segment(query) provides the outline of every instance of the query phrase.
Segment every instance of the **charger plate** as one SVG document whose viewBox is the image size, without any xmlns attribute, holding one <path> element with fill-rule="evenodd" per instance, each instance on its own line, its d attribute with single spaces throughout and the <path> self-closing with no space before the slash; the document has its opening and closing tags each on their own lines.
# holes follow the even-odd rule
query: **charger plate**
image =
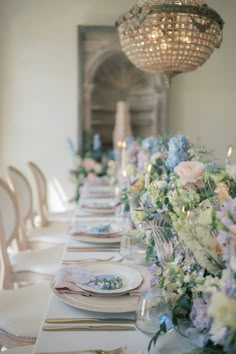
<svg viewBox="0 0 236 354">
<path fill-rule="evenodd" d="M 74 240 L 81 241 L 87 243 L 105 244 L 111 244 L 120 243 L 121 239 L 121 236 L 113 237 L 96 237 L 84 235 L 80 234 L 82 235 L 74 235 L 72 236 Z"/>
<path fill-rule="evenodd" d="M 115 209 L 114 207 L 106 208 L 95 208 L 91 206 L 92 207 L 88 206 L 81 206 L 80 210 L 87 213 L 94 213 L 103 215 L 104 213 L 104 215 L 109 214 L 113 214 L 115 213 Z"/>
<path fill-rule="evenodd" d="M 81 200 L 80 205 L 80 209 L 84 211 L 90 212 L 101 213 L 114 213 L 115 211 L 115 205 L 114 201 L 112 201 L 106 198 L 98 199 L 97 200 L 87 198 L 89 199 L 83 200 Z"/>
<path fill-rule="evenodd" d="M 101 297 L 103 296 L 86 296 L 78 294 L 62 293 L 57 292 L 52 287 L 52 290 L 56 297 L 65 303 L 75 308 L 94 312 L 107 313 L 119 313 L 134 312 L 136 311 L 139 297 L 138 295 L 134 295 L 130 296 L 131 295 L 113 296 L 109 297 L 107 296 Z"/>
</svg>

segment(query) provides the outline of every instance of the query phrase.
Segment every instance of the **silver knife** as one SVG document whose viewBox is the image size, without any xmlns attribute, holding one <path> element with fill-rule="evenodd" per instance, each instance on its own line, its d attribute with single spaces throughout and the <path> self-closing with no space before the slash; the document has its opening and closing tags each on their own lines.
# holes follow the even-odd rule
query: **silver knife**
<svg viewBox="0 0 236 354">
<path fill-rule="evenodd" d="M 71 326 L 63 326 L 57 325 L 59 326 L 43 326 L 43 328 L 42 329 L 46 331 L 76 331 L 85 330 L 100 331 L 98 330 L 107 331 L 129 330 L 136 330 L 136 327 L 133 325 L 91 325 Z"/>
</svg>

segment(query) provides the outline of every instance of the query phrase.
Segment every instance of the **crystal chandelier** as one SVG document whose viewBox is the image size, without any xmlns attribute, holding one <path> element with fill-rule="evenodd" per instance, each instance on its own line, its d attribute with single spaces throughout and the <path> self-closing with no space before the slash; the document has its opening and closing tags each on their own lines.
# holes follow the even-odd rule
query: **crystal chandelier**
<svg viewBox="0 0 236 354">
<path fill-rule="evenodd" d="M 118 30 L 122 49 L 133 64 L 140 69 L 149 72 L 161 72 L 169 83 L 173 76 L 177 74 L 194 70 L 204 63 L 205 63 L 215 48 L 219 48 L 222 41 L 222 34 L 224 22 L 218 13 L 209 7 L 201 0 L 138 0 L 136 4 L 132 7 L 130 11 L 119 17 L 116 23 Z"/>
</svg>

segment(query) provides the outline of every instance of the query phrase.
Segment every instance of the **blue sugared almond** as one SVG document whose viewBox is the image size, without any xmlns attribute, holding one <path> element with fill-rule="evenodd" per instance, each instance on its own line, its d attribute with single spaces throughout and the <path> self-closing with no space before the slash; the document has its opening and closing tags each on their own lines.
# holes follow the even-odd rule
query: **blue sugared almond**
<svg viewBox="0 0 236 354">
<path fill-rule="evenodd" d="M 90 232 L 105 233 L 109 232 L 110 230 L 111 232 L 111 225 L 109 224 L 102 224 L 95 227 L 92 227 L 90 228 Z"/>
<path fill-rule="evenodd" d="M 104 290 L 112 290 L 119 289 L 123 286 L 122 279 L 118 276 L 113 276 L 113 277 L 109 279 L 104 277 L 100 277 L 95 280 L 95 284 L 99 289 Z"/>
</svg>

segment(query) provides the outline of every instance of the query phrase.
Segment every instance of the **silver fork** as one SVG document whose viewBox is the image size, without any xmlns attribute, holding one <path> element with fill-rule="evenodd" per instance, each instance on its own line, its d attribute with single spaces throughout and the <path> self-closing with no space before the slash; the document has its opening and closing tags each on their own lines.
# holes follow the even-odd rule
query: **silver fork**
<svg viewBox="0 0 236 354">
<path fill-rule="evenodd" d="M 66 259 L 68 260 L 63 260 L 62 262 L 63 264 L 78 263 L 85 263 L 90 261 L 93 262 L 106 262 L 111 261 L 114 257 L 113 255 L 112 257 L 106 258 L 95 258 L 83 259 L 75 260 L 77 259 L 72 260 Z"/>
<path fill-rule="evenodd" d="M 123 346 L 112 350 L 104 350 L 100 349 L 89 351 L 90 350 L 80 351 L 76 352 L 76 354 L 82 353 L 86 353 L 90 352 L 96 354 L 119 354 L 123 352 L 123 351 L 126 347 Z"/>
</svg>

